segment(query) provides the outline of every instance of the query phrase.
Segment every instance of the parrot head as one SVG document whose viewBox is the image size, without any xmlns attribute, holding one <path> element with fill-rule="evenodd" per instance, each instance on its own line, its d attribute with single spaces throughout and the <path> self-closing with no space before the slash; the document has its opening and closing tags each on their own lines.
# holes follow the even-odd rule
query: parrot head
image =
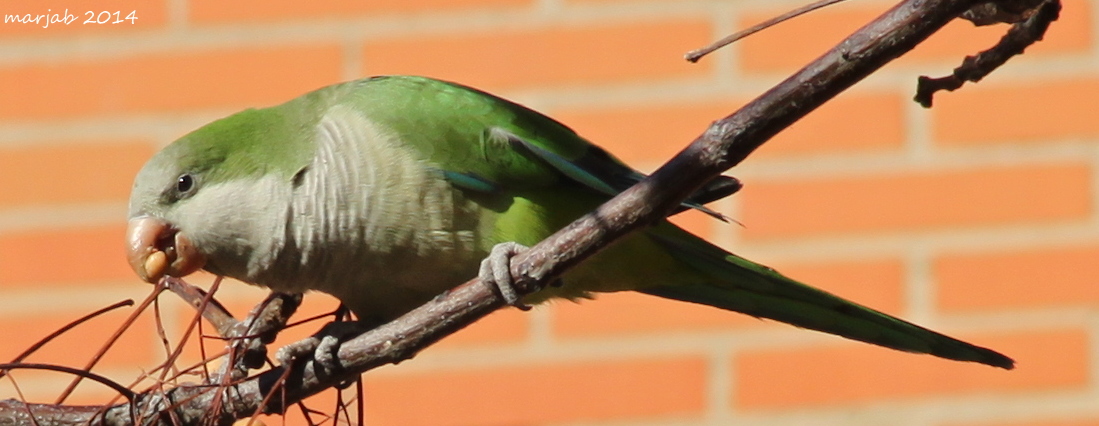
<svg viewBox="0 0 1099 426">
<path fill-rule="evenodd" d="M 206 177 L 196 170 L 185 170 L 173 162 L 175 156 L 162 153 L 147 163 L 139 173 L 133 188 L 130 202 L 127 235 L 127 257 L 130 265 L 140 278 L 153 284 L 166 275 L 181 277 L 188 275 L 205 266 L 207 257 L 197 249 L 188 231 L 180 229 L 179 212 L 197 196 L 204 196 L 199 189 L 199 183 Z"/>
<path fill-rule="evenodd" d="M 165 276 L 183 277 L 201 269 L 220 275 L 246 279 L 256 257 L 267 254 L 271 236 L 279 231 L 293 174 L 301 170 L 311 153 L 292 141 L 293 131 L 286 126 L 301 127 L 285 119 L 279 109 L 245 110 L 209 124 L 171 143 L 148 161 L 137 175 L 131 192 L 127 238 L 128 263 L 141 279 L 154 284 Z"/>
</svg>

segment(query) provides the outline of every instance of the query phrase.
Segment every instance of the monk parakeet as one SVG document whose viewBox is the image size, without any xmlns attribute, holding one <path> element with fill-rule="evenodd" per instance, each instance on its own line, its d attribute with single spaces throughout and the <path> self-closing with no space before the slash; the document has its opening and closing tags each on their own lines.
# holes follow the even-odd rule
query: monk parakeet
<svg viewBox="0 0 1099 426">
<path fill-rule="evenodd" d="M 175 141 L 153 157 L 137 175 L 129 204 L 129 260 L 136 273 L 152 283 L 167 275 L 182 277 L 200 269 L 283 292 L 321 291 L 335 296 L 363 321 L 374 323 L 391 320 L 478 274 L 491 281 L 494 267 L 480 261 L 539 241 L 645 177 L 557 121 L 515 103 L 469 87 L 422 77 L 386 76 L 353 81 L 322 88 L 275 107 L 246 110 L 211 123 Z M 559 283 L 523 299 L 521 303 L 537 303 L 552 298 L 580 299 L 599 292 L 633 291 L 745 313 L 895 349 L 1012 369 L 1013 361 L 1004 355 L 945 336 L 794 281 L 770 269 L 722 250 L 664 220 L 621 239 L 560 277 Z M 736 191 L 740 183 L 728 177 L 717 179 L 686 201 L 683 206 L 721 217 L 701 205 Z"/>
</svg>

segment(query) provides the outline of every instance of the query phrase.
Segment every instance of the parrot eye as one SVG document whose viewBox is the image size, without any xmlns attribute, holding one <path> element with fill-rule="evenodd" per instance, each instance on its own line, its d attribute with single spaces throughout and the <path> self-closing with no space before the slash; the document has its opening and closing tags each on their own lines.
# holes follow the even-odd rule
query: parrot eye
<svg viewBox="0 0 1099 426">
<path fill-rule="evenodd" d="M 181 194 L 187 193 L 189 191 L 194 187 L 194 180 L 192 176 L 188 174 L 184 174 L 177 177 L 176 187 L 177 191 Z"/>
</svg>

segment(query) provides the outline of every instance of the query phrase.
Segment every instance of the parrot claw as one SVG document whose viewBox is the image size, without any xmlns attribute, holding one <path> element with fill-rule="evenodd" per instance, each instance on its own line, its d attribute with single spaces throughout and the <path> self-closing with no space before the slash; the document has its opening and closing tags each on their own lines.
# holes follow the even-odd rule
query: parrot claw
<svg viewBox="0 0 1099 426">
<path fill-rule="evenodd" d="M 276 359 L 283 365 L 290 365 L 296 359 L 312 356 L 315 365 L 318 370 L 327 373 L 333 373 L 343 368 L 338 357 L 338 351 L 341 341 L 359 334 L 367 329 L 360 322 L 334 322 L 328 324 L 318 333 L 300 341 L 289 344 L 279 349 L 276 353 Z"/>
<path fill-rule="evenodd" d="M 510 261 L 512 257 L 527 250 L 527 247 L 514 242 L 506 242 L 494 245 L 487 257 L 481 262 L 478 276 L 481 281 L 493 289 L 498 289 L 504 300 L 510 305 L 524 311 L 532 309 L 529 305 L 522 303 L 521 298 L 515 290 L 510 268 Z"/>
<path fill-rule="evenodd" d="M 321 338 L 315 336 L 311 336 L 303 340 L 291 343 L 279 349 L 276 353 L 276 358 L 281 365 L 291 365 L 295 359 L 301 358 L 315 352 L 320 345 Z"/>
<path fill-rule="evenodd" d="M 339 362 L 337 353 L 340 343 L 340 339 L 335 336 L 329 335 L 321 337 L 314 352 L 314 361 L 330 372 L 335 371 L 339 366 Z"/>
</svg>

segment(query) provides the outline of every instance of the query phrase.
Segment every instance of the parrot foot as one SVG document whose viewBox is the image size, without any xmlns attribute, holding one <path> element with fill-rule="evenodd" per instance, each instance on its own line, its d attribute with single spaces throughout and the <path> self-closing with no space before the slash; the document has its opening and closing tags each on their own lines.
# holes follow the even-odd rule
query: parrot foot
<svg viewBox="0 0 1099 426">
<path fill-rule="evenodd" d="M 339 339 L 335 336 L 328 335 L 324 336 L 311 336 L 300 341 L 291 343 L 279 349 L 275 356 L 282 365 L 289 365 L 296 359 L 302 358 L 312 355 L 315 362 L 327 371 L 333 371 L 338 364 L 335 360 L 334 351 L 338 349 Z"/>
<path fill-rule="evenodd" d="M 308 357 L 311 353 L 314 362 L 319 371 L 327 373 L 333 373 L 340 370 L 342 366 L 338 357 L 338 351 L 341 342 L 347 338 L 358 335 L 369 328 L 358 322 L 334 322 L 326 325 L 316 334 L 300 341 L 289 344 L 279 349 L 276 354 L 277 360 L 283 365 L 289 365 L 296 359 Z"/>
<path fill-rule="evenodd" d="M 510 262 L 511 258 L 527 250 L 527 247 L 514 242 L 506 242 L 494 245 L 487 257 L 481 262 L 478 276 L 483 283 L 494 289 L 498 289 L 504 300 L 510 305 L 524 311 L 532 309 L 529 305 L 524 304 L 514 287 L 514 283 L 510 268 Z"/>
</svg>

